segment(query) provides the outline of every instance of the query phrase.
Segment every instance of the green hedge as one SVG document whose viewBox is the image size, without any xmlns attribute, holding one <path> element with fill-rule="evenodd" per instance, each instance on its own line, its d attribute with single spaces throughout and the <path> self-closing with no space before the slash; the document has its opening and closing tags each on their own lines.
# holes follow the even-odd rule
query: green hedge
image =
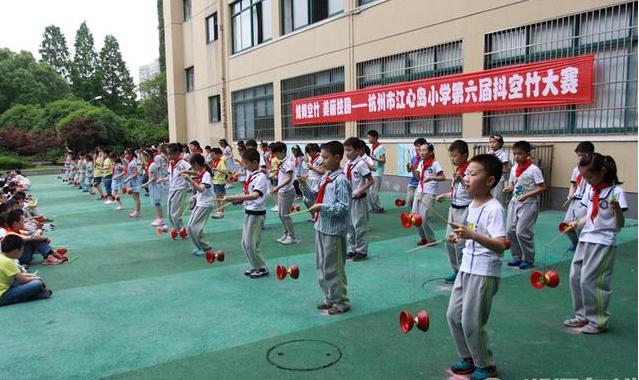
<svg viewBox="0 0 639 380">
<path fill-rule="evenodd" d="M 32 166 L 27 163 L 19 159 L 12 157 L 0 156 L 0 170 L 24 169 Z"/>
</svg>

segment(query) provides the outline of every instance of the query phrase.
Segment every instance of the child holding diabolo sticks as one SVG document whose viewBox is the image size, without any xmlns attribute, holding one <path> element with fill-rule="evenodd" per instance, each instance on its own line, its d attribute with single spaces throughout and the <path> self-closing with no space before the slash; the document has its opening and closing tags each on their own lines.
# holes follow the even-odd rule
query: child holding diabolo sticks
<svg viewBox="0 0 639 380">
<path fill-rule="evenodd" d="M 453 178 L 451 182 L 451 191 L 447 193 L 437 196 L 436 200 L 439 202 L 446 198 L 451 198 L 451 204 L 448 215 L 448 221 L 454 223 L 462 225 L 465 221 L 468 213 L 468 206 L 472 202 L 472 198 L 466 189 L 464 179 L 469 165 L 468 156 L 469 155 L 468 144 L 462 140 L 456 140 L 448 148 L 449 153 L 452 163 L 456 168 L 453 174 Z M 448 283 L 453 283 L 456 278 L 462 258 L 463 250 L 465 243 L 465 239 L 459 239 L 457 242 L 447 241 L 446 248 L 453 272 L 443 280 Z M 450 236 L 453 233 L 451 224 L 447 224 L 446 236 Z"/>
<path fill-rule="evenodd" d="M 237 202 L 244 202 L 245 218 L 242 233 L 242 248 L 247 256 L 251 268 L 245 271 L 244 274 L 252 279 L 268 276 L 269 272 L 264 259 L 261 253 L 260 243 L 266 212 L 266 207 L 265 202 L 268 189 L 268 179 L 265 173 L 261 170 L 260 163 L 260 155 L 258 151 L 249 147 L 242 155 L 242 165 L 248 170 L 247 175 L 247 179 L 244 183 L 243 188 L 243 193 L 239 195 L 225 197 L 224 201 Z"/>
<path fill-rule="evenodd" d="M 191 165 L 182 158 L 182 149 L 180 145 L 176 143 L 172 143 L 167 146 L 169 159 L 168 168 L 169 193 L 167 203 L 167 210 L 172 227 L 171 234 L 172 239 L 176 239 L 178 232 L 182 238 L 186 238 L 186 231 L 183 226 L 182 215 L 185 209 L 185 202 L 189 192 L 186 182 L 181 172 L 191 169 Z"/>
<path fill-rule="evenodd" d="M 588 141 L 583 141 L 578 144 L 575 150 L 575 152 L 578 158 L 578 163 L 573 170 L 570 181 L 570 187 L 566 202 L 569 204 L 566 214 L 563 221 L 568 223 L 577 220 L 585 211 L 585 206 L 580 202 L 589 189 L 589 184 L 583 177 L 580 171 L 579 162 L 586 157 L 592 155 L 595 151 L 594 145 Z M 577 229 L 572 229 L 566 233 L 566 234 L 572 243 L 568 250 L 575 250 L 578 243 L 578 233 L 582 227 L 578 225 Z"/>
<path fill-rule="evenodd" d="M 598 334 L 607 331 L 609 315 L 608 308 L 611 292 L 610 286 L 616 251 L 616 235 L 625 223 L 623 212 L 627 210 L 627 203 L 617 175 L 616 163 L 612 157 L 595 153 L 581 159 L 579 165 L 581 172 L 590 185 L 590 188 L 581 200 L 584 210 L 579 219 L 571 222 L 570 226 L 574 229 L 579 225 L 583 225 L 579 236 L 579 240 L 572 263 L 570 274 L 570 284 L 575 317 L 564 321 L 564 325 L 571 327 L 580 327 L 583 334 Z"/>
<path fill-rule="evenodd" d="M 420 246 L 435 242 L 435 235 L 430 224 L 429 216 L 433 207 L 437 192 L 438 182 L 445 180 L 445 176 L 441 166 L 435 159 L 433 144 L 425 143 L 420 148 L 420 152 L 421 160 L 417 167 L 419 180 L 412 207 L 412 212 L 419 214 L 422 218 L 422 226 L 416 227 L 420 239 L 416 244 Z"/>
<path fill-rule="evenodd" d="M 192 211 L 191 215 L 186 227 L 187 232 L 196 248 L 192 251 L 195 255 L 200 256 L 211 250 L 211 246 L 205 239 L 202 232 L 208 220 L 213 208 L 213 200 L 215 196 L 213 189 L 213 174 L 211 168 L 205 164 L 205 159 L 201 154 L 195 153 L 190 156 L 189 162 L 193 171 L 188 171 L 181 173 L 184 179 L 197 193 L 195 207 Z M 190 178 L 192 173 L 196 173 L 196 179 Z"/>
<path fill-rule="evenodd" d="M 314 199 L 314 204 L 307 211 L 314 213 L 315 241 L 315 248 L 318 280 L 324 295 L 324 300 L 316 307 L 321 310 L 328 310 L 329 315 L 338 315 L 351 309 L 346 287 L 347 283 L 345 271 L 346 237 L 348 226 L 349 207 L 351 195 L 351 187 L 340 165 L 344 152 L 343 144 L 335 140 L 322 145 L 321 152 L 324 165 L 327 171 L 318 184 L 312 189 L 307 186 L 305 178 L 300 179 L 305 199 Z"/>
<path fill-rule="evenodd" d="M 502 172 L 502 164 L 494 155 L 484 154 L 472 158 L 465 173 L 464 182 L 472 200 L 468 208 L 468 215 L 464 225 L 454 224 L 454 234 L 451 238 L 455 243 L 465 238 L 465 245 L 459 271 L 453 286 L 446 315 L 451 333 L 454 339 L 460 360 L 451 367 L 451 371 L 456 374 L 472 374 L 472 379 L 485 379 L 498 376 L 488 344 L 485 325 L 489 319 L 493 298 L 497 291 L 500 280 L 501 268 L 501 258 L 506 247 L 506 232 L 504 224 L 503 208 L 500 202 L 492 197 L 491 191 L 499 182 Z"/>
<path fill-rule="evenodd" d="M 368 208 L 367 191 L 374 183 L 371 172 L 361 156 L 364 152 L 365 142 L 359 138 L 351 137 L 344 142 L 344 148 L 348 161 L 346 167 L 346 177 L 350 184 L 352 191 L 350 203 L 350 220 L 347 237 L 349 248 L 346 258 L 355 261 L 361 261 L 367 259 L 368 245 L 366 234 L 368 229 Z"/>
</svg>

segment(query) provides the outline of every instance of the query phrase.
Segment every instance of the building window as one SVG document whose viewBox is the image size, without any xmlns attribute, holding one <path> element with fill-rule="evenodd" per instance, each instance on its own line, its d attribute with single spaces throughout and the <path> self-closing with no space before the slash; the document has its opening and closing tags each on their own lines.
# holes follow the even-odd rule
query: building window
<svg viewBox="0 0 639 380">
<path fill-rule="evenodd" d="M 447 75 L 461 73 L 463 68 L 462 41 L 458 41 L 444 44 L 358 63 L 357 68 L 357 85 L 358 89 L 416 80 Z M 421 117 L 410 117 L 357 122 L 359 136 L 365 136 L 370 129 L 377 129 L 383 137 L 461 136 L 462 130 L 462 117 L 460 113 L 455 115 L 449 115 Z"/>
<path fill-rule="evenodd" d="M 366 4 L 376 1 L 378 0 L 358 0 L 358 2 L 360 6 Z"/>
<path fill-rule="evenodd" d="M 186 83 L 186 92 L 189 92 L 193 91 L 194 87 L 194 70 L 193 66 L 189 67 L 190 68 L 185 69 Z"/>
<path fill-rule="evenodd" d="M 232 40 L 233 50 L 233 54 L 254 46 L 256 46 L 272 38 L 272 0 L 240 0 L 235 2 L 231 6 L 231 12 L 233 36 Z"/>
<path fill-rule="evenodd" d="M 234 140 L 246 139 L 265 140 L 272 140 L 274 137 L 274 122 L 273 85 L 269 83 L 265 85 L 255 87 L 233 92 L 232 97 L 233 127 L 233 136 Z"/>
<path fill-rule="evenodd" d="M 182 0 L 183 10 L 183 21 L 188 21 L 190 20 L 192 16 L 191 11 L 191 0 Z"/>
<path fill-rule="evenodd" d="M 220 111 L 220 98 L 219 94 L 214 96 L 210 96 L 208 99 L 209 109 L 209 120 L 211 123 L 218 122 L 221 120 Z"/>
<path fill-rule="evenodd" d="M 537 23 L 485 35 L 485 68 L 491 68 L 589 54 L 595 54 L 594 71 L 594 102 L 590 104 L 484 113 L 483 130 L 485 136 L 494 133 L 517 135 L 631 133 L 637 132 L 637 1 Z"/>
<path fill-rule="evenodd" d="M 288 140 L 296 140 L 338 138 L 344 138 L 345 132 L 345 123 L 340 123 L 323 125 L 307 126 L 293 126 L 292 121 L 292 102 L 297 99 L 336 93 L 344 91 L 344 68 L 340 67 L 284 80 L 281 83 L 281 106 L 283 139 Z"/>
<path fill-rule="evenodd" d="M 344 0 L 282 0 L 282 9 L 283 25 L 284 35 L 303 27 L 317 22 L 343 12 Z"/>
<path fill-rule="evenodd" d="M 217 13 L 215 13 L 206 18 L 206 39 L 207 43 L 213 42 L 214 41 L 218 39 L 217 22 Z"/>
</svg>

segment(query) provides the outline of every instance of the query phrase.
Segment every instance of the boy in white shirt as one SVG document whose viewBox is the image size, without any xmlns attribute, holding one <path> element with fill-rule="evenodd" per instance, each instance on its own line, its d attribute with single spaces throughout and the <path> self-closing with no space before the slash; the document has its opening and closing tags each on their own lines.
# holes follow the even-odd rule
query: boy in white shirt
<svg viewBox="0 0 639 380">
<path fill-rule="evenodd" d="M 509 204 L 506 222 L 508 237 L 512 244 L 511 248 L 512 260 L 508 262 L 508 266 L 517 267 L 521 269 L 528 269 L 534 266 L 535 256 L 534 229 L 539 211 L 539 194 L 546 190 L 543 174 L 530 157 L 531 144 L 526 141 L 517 141 L 511 148 L 514 156 L 515 164 L 510 173 L 510 186 L 502 191 L 507 192 L 512 192 L 512 198 Z"/>
<path fill-rule="evenodd" d="M 575 317 L 564 321 L 564 325 L 570 327 L 581 327 L 581 334 L 599 334 L 607 331 L 609 315 L 608 307 L 612 291 L 610 286 L 616 251 L 616 236 L 625 223 L 624 213 L 628 208 L 623 189 L 618 185 L 622 183 L 618 180 L 616 163 L 612 157 L 595 153 L 581 159 L 579 167 L 590 187 L 581 202 L 584 207 L 579 219 L 570 223 L 574 229 L 580 224 L 583 226 L 579 235 L 579 240 L 572 263 L 570 274 L 570 284 Z"/>
<path fill-rule="evenodd" d="M 225 197 L 225 201 L 234 202 L 243 202 L 245 211 L 245 216 L 242 234 L 242 248 L 247 256 L 251 268 L 244 272 L 245 275 L 254 279 L 270 275 L 264 259 L 261 253 L 260 243 L 266 212 L 265 198 L 267 193 L 268 185 L 268 179 L 263 171 L 260 170 L 260 154 L 254 149 L 247 149 L 242 155 L 242 164 L 248 169 L 247 178 L 243 187 L 243 193 L 239 195 Z"/>
<path fill-rule="evenodd" d="M 507 153 L 503 150 L 504 141 L 503 137 L 498 134 L 494 134 L 489 137 L 489 143 L 490 149 L 489 153 L 493 155 L 499 159 L 503 166 L 502 178 L 498 184 L 491 191 L 492 196 L 499 201 L 502 202 L 502 198 L 504 186 L 510 172 L 510 164 Z"/>
<path fill-rule="evenodd" d="M 578 158 L 578 164 L 573 170 L 571 175 L 569 192 L 567 198 L 569 205 L 563 221 L 568 223 L 577 220 L 585 211 L 584 207 L 581 202 L 583 197 L 586 195 L 589 190 L 589 184 L 583 177 L 579 168 L 579 162 L 586 157 L 592 155 L 595 151 L 594 145 L 588 141 L 583 141 L 578 144 L 575 150 L 575 152 Z M 581 226 L 578 226 L 576 230 L 571 230 L 565 233 L 572 243 L 568 250 L 575 250 L 578 243 L 578 234 L 581 230 Z"/>
<path fill-rule="evenodd" d="M 434 146 L 428 142 L 420 147 L 421 160 L 417 167 L 419 182 L 416 190 L 412 207 L 412 212 L 421 215 L 422 219 L 422 226 L 416 227 L 420 239 L 416 244 L 420 246 L 436 241 L 434 232 L 431 228 L 429 218 L 431 209 L 433 208 L 435 199 L 437 194 L 438 182 L 446 180 L 442 167 L 436 160 L 434 154 Z"/>
<path fill-rule="evenodd" d="M 284 235 L 276 241 L 284 245 L 296 244 L 300 242 L 295 235 L 294 227 L 290 213 L 296 194 L 293 182 L 296 178 L 294 161 L 293 157 L 287 156 L 287 148 L 285 143 L 280 142 L 276 142 L 270 145 L 271 153 L 276 156 L 279 161 L 277 168 L 277 185 L 271 191 L 273 195 L 277 197 L 278 213 L 284 229 Z"/>
<path fill-rule="evenodd" d="M 183 225 L 182 216 L 185 210 L 185 203 L 190 191 L 182 174 L 183 172 L 191 169 L 191 165 L 182 158 L 182 147 L 178 144 L 172 143 L 167 146 L 169 158 L 168 169 L 169 193 L 167 202 L 167 206 L 170 222 L 172 226 L 171 235 L 172 239 L 176 239 L 178 232 L 183 239 L 188 235 Z"/>
<path fill-rule="evenodd" d="M 349 248 L 346 258 L 355 261 L 361 261 L 367 259 L 368 245 L 366 234 L 368 227 L 367 225 L 368 217 L 367 190 L 373 185 L 373 179 L 370 170 L 364 161 L 361 156 L 363 154 L 365 145 L 364 141 L 355 137 L 351 137 L 344 142 L 344 152 L 348 159 L 346 166 L 345 174 L 347 179 L 350 183 L 352 191 L 350 205 L 350 221 L 348 229 L 347 237 Z"/>
<path fill-rule="evenodd" d="M 185 180 L 197 193 L 194 207 L 186 227 L 187 232 L 195 246 L 193 253 L 197 256 L 202 256 L 213 249 L 204 236 L 203 231 L 214 207 L 216 195 L 213 190 L 213 174 L 211 168 L 206 164 L 203 155 L 196 153 L 190 156 L 189 163 L 192 167 L 192 171 L 183 172 L 182 176 Z M 195 175 L 195 180 L 190 176 Z"/>
<path fill-rule="evenodd" d="M 504 223 L 502 204 L 491 196 L 491 189 L 497 185 L 502 174 L 502 164 L 497 158 L 489 154 L 474 156 L 470 161 L 464 180 L 467 189 L 473 200 L 469 206 L 467 219 L 464 225 L 455 224 L 454 235 L 448 237 L 454 242 L 466 239 L 462 260 L 458 275 L 453 286 L 446 315 L 451 333 L 454 339 L 460 360 L 451 367 L 451 371 L 456 374 L 472 374 L 472 379 L 486 379 L 490 377 L 497 377 L 497 372 L 488 343 L 485 327 L 490 315 L 493 297 L 497 291 L 500 280 L 501 258 L 506 247 L 506 233 Z"/>
<path fill-rule="evenodd" d="M 369 199 L 371 209 L 371 213 L 384 213 L 384 208 L 379 197 L 383 180 L 384 170 L 386 162 L 385 147 L 379 143 L 379 134 L 376 130 L 372 130 L 367 133 L 368 141 L 371 145 L 371 152 L 370 156 L 376 164 L 376 169 L 373 171 L 374 183 L 370 190 Z"/>
</svg>

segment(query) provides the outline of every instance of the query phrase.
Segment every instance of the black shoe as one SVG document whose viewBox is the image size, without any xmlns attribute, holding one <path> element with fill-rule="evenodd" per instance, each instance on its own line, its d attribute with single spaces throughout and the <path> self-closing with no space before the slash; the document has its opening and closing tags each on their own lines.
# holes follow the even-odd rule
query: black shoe
<svg viewBox="0 0 639 380">
<path fill-rule="evenodd" d="M 352 260 L 358 255 L 354 252 L 348 252 L 346 256 L 346 260 Z"/>
<path fill-rule="evenodd" d="M 267 276 L 269 275 L 269 271 L 265 268 L 255 269 L 252 273 L 249 274 L 250 278 L 255 279 Z"/>
<path fill-rule="evenodd" d="M 353 261 L 357 262 L 360 261 L 366 260 L 368 258 L 367 254 L 357 253 L 353 259 Z"/>
</svg>

